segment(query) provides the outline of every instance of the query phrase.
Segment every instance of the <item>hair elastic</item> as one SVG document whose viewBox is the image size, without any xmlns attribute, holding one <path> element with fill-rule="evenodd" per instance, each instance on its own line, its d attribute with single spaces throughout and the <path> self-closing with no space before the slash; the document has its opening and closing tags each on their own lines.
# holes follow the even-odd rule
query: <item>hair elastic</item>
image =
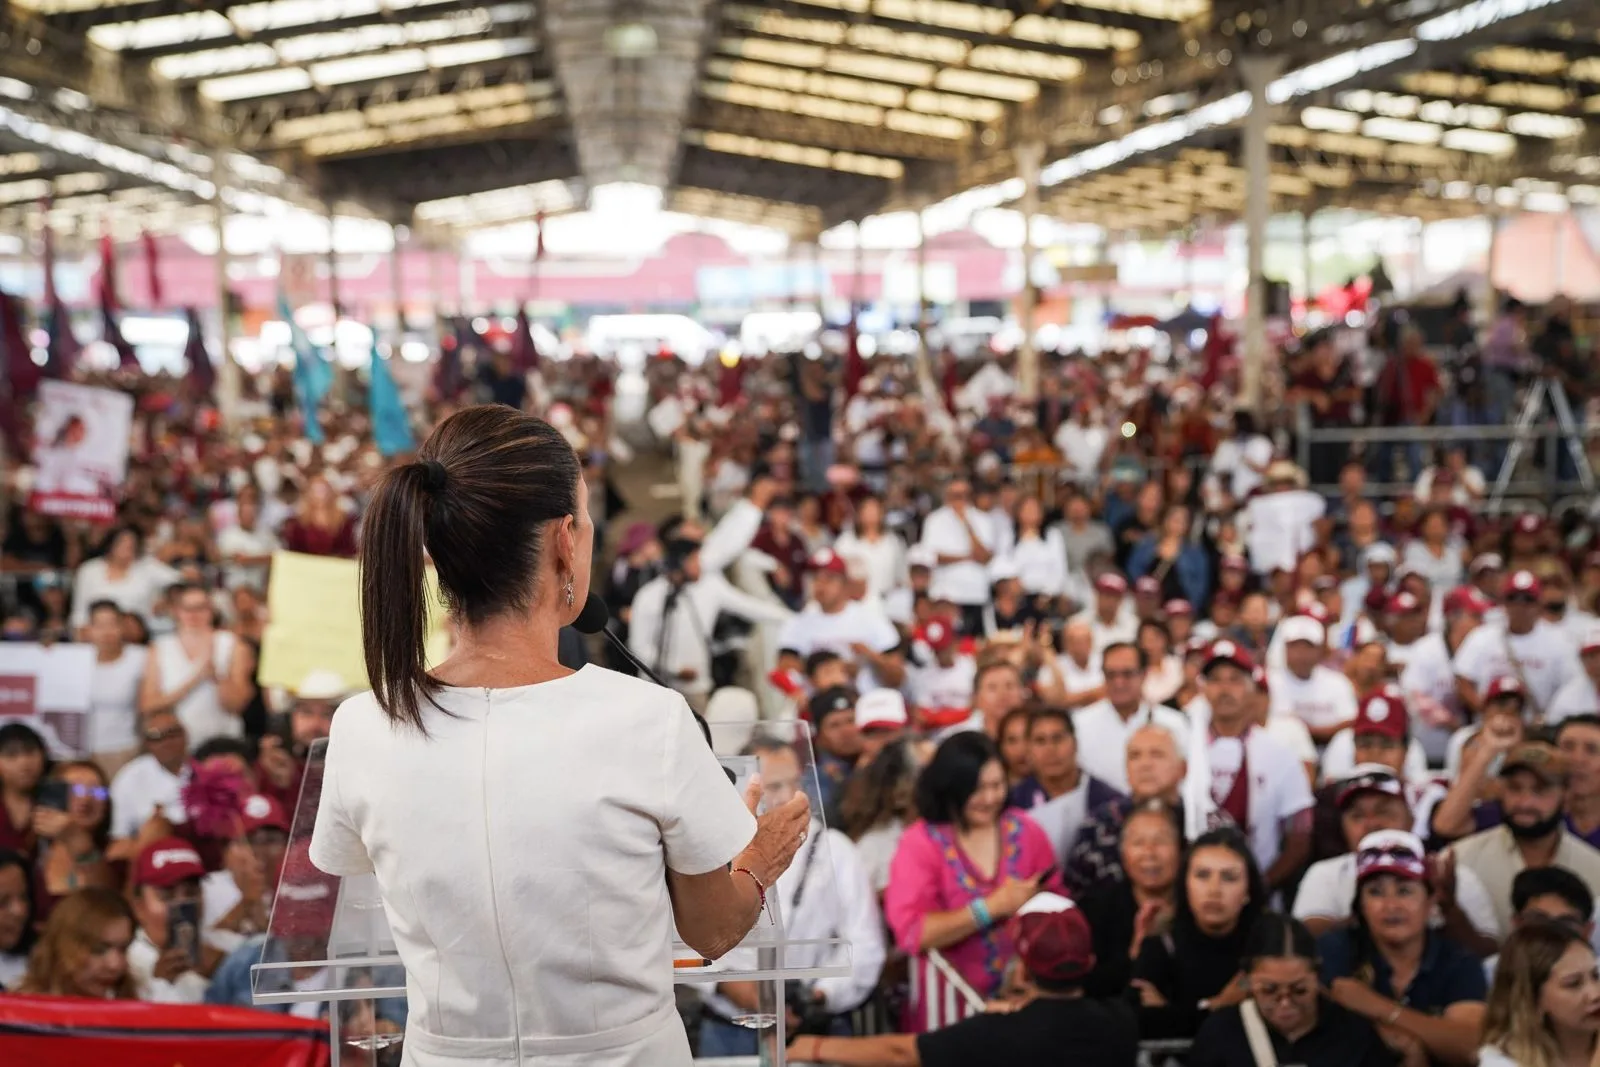
<svg viewBox="0 0 1600 1067">
<path fill-rule="evenodd" d="M 435 460 L 424 460 L 419 462 L 424 474 L 424 488 L 431 493 L 436 493 L 444 490 L 448 483 L 448 472 L 443 464 Z"/>
</svg>

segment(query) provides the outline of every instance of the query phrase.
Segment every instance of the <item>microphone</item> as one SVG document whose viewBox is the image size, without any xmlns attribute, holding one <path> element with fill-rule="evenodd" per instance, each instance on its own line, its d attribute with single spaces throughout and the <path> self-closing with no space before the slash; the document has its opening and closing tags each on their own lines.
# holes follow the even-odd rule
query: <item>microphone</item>
<svg viewBox="0 0 1600 1067">
<path fill-rule="evenodd" d="M 587 597 L 583 608 L 572 624 L 572 628 L 585 635 L 602 634 L 612 647 L 647 678 L 662 688 L 673 689 L 657 675 L 655 671 L 642 662 L 608 626 L 609 610 L 603 599 L 590 592 Z M 708 746 L 715 750 L 709 724 L 705 717 L 691 707 L 691 711 Z M 723 768 L 731 784 L 736 782 L 736 776 L 731 769 Z"/>
<path fill-rule="evenodd" d="M 571 625 L 575 630 L 586 635 L 601 634 L 619 654 L 650 680 L 665 688 L 671 688 L 652 669 L 642 662 L 608 626 L 609 610 L 603 599 L 590 592 L 587 597 L 583 608 Z"/>
</svg>

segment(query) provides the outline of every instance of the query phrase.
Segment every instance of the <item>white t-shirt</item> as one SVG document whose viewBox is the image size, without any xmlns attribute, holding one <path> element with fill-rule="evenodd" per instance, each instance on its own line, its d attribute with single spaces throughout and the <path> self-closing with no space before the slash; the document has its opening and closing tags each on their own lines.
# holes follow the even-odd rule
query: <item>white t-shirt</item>
<svg viewBox="0 0 1600 1067">
<path fill-rule="evenodd" d="M 813 603 L 787 621 L 779 633 L 778 648 L 796 651 L 802 658 L 819 651 L 831 651 L 852 663 L 859 658 L 851 646 L 861 644 L 879 653 L 890 652 L 902 642 L 898 630 L 882 613 L 872 610 L 858 601 L 850 601 L 838 612 L 829 614 Z M 859 693 L 881 688 L 881 684 L 868 664 L 862 663 L 859 668 L 856 683 Z"/>
<path fill-rule="evenodd" d="M 1299 759 L 1302 764 L 1315 764 L 1317 760 L 1317 750 L 1308 728 L 1302 720 L 1291 716 L 1270 716 L 1262 728 L 1266 733 Z"/>
<path fill-rule="evenodd" d="M 1507 653 L 1507 645 L 1520 666 L 1522 678 L 1529 691 L 1531 715 L 1535 706 L 1547 711 L 1560 687 L 1583 673 L 1577 650 L 1560 627 L 1540 619 L 1526 635 L 1512 635 L 1502 626 L 1482 625 L 1470 632 L 1457 650 L 1453 663 L 1455 673 L 1483 692 L 1494 678 L 1501 676 L 1517 677 L 1518 673 Z"/>
<path fill-rule="evenodd" d="M 941 507 L 928 516 L 924 524 L 921 543 L 943 556 L 970 556 L 973 552 L 973 534 L 986 550 L 994 551 L 1000 542 L 988 515 L 972 507 L 967 508 L 965 525 L 950 507 Z M 940 565 L 935 568 L 930 590 L 935 599 L 945 599 L 962 606 L 975 606 L 988 603 L 990 599 L 990 583 L 986 565 L 967 558 L 962 562 Z"/>
<path fill-rule="evenodd" d="M 1355 736 L 1352 728 L 1338 731 L 1330 740 L 1323 754 L 1321 765 L 1322 781 L 1336 781 L 1348 776 L 1355 766 Z M 1423 783 L 1431 779 L 1427 754 L 1417 739 L 1413 737 L 1409 741 L 1402 774 L 1408 782 Z"/>
<path fill-rule="evenodd" d="M 75 628 L 87 625 L 90 605 L 100 600 L 110 600 L 124 612 L 137 615 L 149 624 L 153 608 L 169 586 L 179 580 L 178 571 L 151 557 L 143 557 L 136 560 L 119 580 L 111 576 L 105 559 L 92 559 L 82 564 L 76 571 L 73 582 L 73 599 L 70 623 Z"/>
<path fill-rule="evenodd" d="M 136 837 L 140 829 L 159 809 L 168 821 L 176 824 L 186 822 L 187 817 L 180 793 L 190 774 L 187 763 L 176 775 L 166 770 L 152 754 L 146 753 L 133 759 L 117 772 L 110 786 L 111 811 L 112 815 L 111 834 L 112 839 L 126 839 Z"/>
<path fill-rule="evenodd" d="M 1342 673 L 1318 664 L 1307 679 L 1302 679 L 1287 670 L 1273 672 L 1270 679 L 1270 716 L 1290 715 L 1298 718 L 1315 730 L 1353 721 L 1358 713 L 1356 697 L 1352 684 Z"/>
<path fill-rule="evenodd" d="M 886 533 L 873 542 L 859 538 L 852 532 L 845 532 L 835 543 L 834 550 L 842 559 L 857 561 L 864 575 L 867 598 L 881 598 L 905 583 L 907 576 L 906 547 L 898 535 Z"/>
<path fill-rule="evenodd" d="M 1567 682 L 1556 694 L 1546 712 L 1546 723 L 1553 724 L 1577 715 L 1590 714 L 1600 714 L 1600 693 L 1593 682 L 1585 672 Z"/>
<path fill-rule="evenodd" d="M 1096 653 L 1091 655 L 1089 665 L 1079 666 L 1070 655 L 1064 653 L 1057 656 L 1056 663 L 1061 675 L 1063 684 L 1069 696 L 1079 694 L 1103 687 L 1104 677 L 1100 664 L 1100 656 Z"/>
<path fill-rule="evenodd" d="M 335 714 L 310 856 L 317 868 L 346 878 L 373 871 L 410 989 L 408 1043 L 433 1054 L 436 1064 L 469 1057 L 517 1062 L 527 1058 L 615 1067 L 688 1067 L 691 1053 L 674 1005 L 668 868 L 695 876 L 726 866 L 754 836 L 755 821 L 705 742 L 683 698 L 660 687 L 590 665 L 567 677 L 509 690 L 444 688 L 434 695 L 444 711 L 422 703 L 426 733 L 392 725 L 370 693 L 347 700 Z"/>
<path fill-rule="evenodd" d="M 1067 562 L 1065 546 L 1058 531 L 1051 529 L 1042 537 L 1032 536 L 1017 541 L 1011 550 L 1009 558 L 1016 570 L 1023 590 L 1030 595 L 1060 596 L 1066 590 L 1067 574 Z"/>
<path fill-rule="evenodd" d="M 1128 741 L 1134 731 L 1152 722 L 1165 727 L 1173 733 L 1180 753 L 1188 750 L 1188 719 L 1181 712 L 1162 706 L 1143 705 L 1125 722 L 1107 698 L 1074 711 L 1073 721 L 1077 742 L 1079 766 L 1086 772 L 1125 794 L 1129 791 L 1126 767 L 1126 750 Z"/>
<path fill-rule="evenodd" d="M 230 560 L 234 557 L 253 557 L 270 556 L 279 546 L 276 536 L 258 521 L 255 530 L 245 530 L 235 525 L 225 529 L 217 535 L 217 551 L 224 560 Z M 250 586 L 265 591 L 270 564 L 237 564 L 225 561 L 222 568 L 225 586 L 230 589 L 242 586 Z"/>
<path fill-rule="evenodd" d="M 155 977 L 153 972 L 161 954 L 141 928 L 127 950 L 126 959 L 129 972 L 134 981 L 139 1000 L 152 1003 L 197 1005 L 203 1003 L 210 981 L 196 971 L 187 971 L 170 980 Z"/>
<path fill-rule="evenodd" d="M 971 706 L 976 674 L 976 662 L 971 656 L 957 656 L 948 668 L 935 661 L 926 667 L 914 668 L 908 671 L 907 685 L 911 702 L 914 706 L 927 709 L 943 709 L 966 708 Z"/>
<path fill-rule="evenodd" d="M 1351 852 L 1312 864 L 1307 870 L 1298 889 L 1292 912 L 1296 919 L 1324 918 L 1342 922 L 1351 917 L 1356 887 L 1356 856 Z M 1456 865 L 1456 890 L 1457 902 L 1475 930 L 1485 936 L 1498 940 L 1502 933 L 1488 889 L 1476 873 L 1464 865 Z M 1435 927 L 1443 926 L 1443 919 L 1436 907 L 1430 923 Z"/>
<path fill-rule="evenodd" d="M 86 748 L 90 754 L 122 752 L 138 747 L 138 694 L 148 651 L 142 646 L 125 646 L 120 657 L 116 661 L 95 663 L 90 684 L 90 706 L 86 726 Z"/>
<path fill-rule="evenodd" d="M 1443 635 L 1432 632 L 1407 646 L 1390 645 L 1389 662 L 1400 665 L 1399 684 L 1411 713 L 1412 736 L 1419 742 L 1430 760 L 1443 760 L 1449 737 L 1454 728 L 1450 726 L 1431 726 L 1421 713 L 1421 709 L 1428 705 L 1442 706 L 1459 714 L 1461 709 L 1452 659 Z"/>
<path fill-rule="evenodd" d="M 1254 468 L 1263 468 L 1271 463 L 1275 452 L 1271 440 L 1263 435 L 1253 435 L 1243 440 L 1231 438 L 1220 443 L 1213 454 L 1211 470 L 1220 477 L 1228 477 L 1230 490 L 1236 501 L 1244 501 L 1263 481 L 1263 474 Z"/>
</svg>

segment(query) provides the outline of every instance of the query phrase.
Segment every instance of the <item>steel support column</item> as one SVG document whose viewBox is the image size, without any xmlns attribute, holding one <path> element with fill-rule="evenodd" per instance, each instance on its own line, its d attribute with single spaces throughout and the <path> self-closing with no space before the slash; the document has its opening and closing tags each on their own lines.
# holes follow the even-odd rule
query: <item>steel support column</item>
<svg viewBox="0 0 1600 1067">
<path fill-rule="evenodd" d="M 218 334 L 217 403 L 224 431 L 229 434 L 235 430 L 241 389 L 240 368 L 231 351 L 232 323 L 230 317 L 229 259 L 226 240 L 226 224 L 228 212 L 224 193 L 228 186 L 227 153 L 220 151 L 213 155 L 213 181 L 215 189 L 213 202 L 217 252 L 215 257 L 218 310 Z"/>
<path fill-rule="evenodd" d="M 1267 86 L 1281 69 L 1282 60 L 1269 56 L 1244 56 L 1240 63 L 1242 77 L 1251 96 L 1251 109 L 1244 122 L 1242 134 L 1246 181 L 1246 216 L 1248 279 L 1240 405 L 1250 411 L 1259 411 L 1263 400 L 1263 383 L 1268 357 L 1266 314 L 1267 285 L 1264 270 L 1264 257 L 1270 211 L 1270 144 L 1268 138 L 1272 109 L 1267 98 Z"/>
<path fill-rule="evenodd" d="M 1032 268 L 1035 251 L 1032 233 L 1032 222 L 1039 209 L 1039 180 L 1044 151 L 1043 143 L 1034 141 L 1017 146 L 1014 153 L 1024 188 L 1020 206 L 1025 221 L 1022 249 L 1022 296 L 1019 314 L 1022 334 L 1018 356 L 1020 398 L 1030 401 L 1036 399 L 1039 393 L 1039 358 L 1034 339 L 1038 301 L 1038 292 L 1032 281 Z"/>
</svg>

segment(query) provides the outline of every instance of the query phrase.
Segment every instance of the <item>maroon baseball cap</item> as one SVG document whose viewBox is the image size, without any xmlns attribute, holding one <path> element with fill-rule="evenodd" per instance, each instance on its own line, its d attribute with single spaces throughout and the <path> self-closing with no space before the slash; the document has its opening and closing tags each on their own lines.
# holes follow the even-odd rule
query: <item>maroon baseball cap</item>
<svg viewBox="0 0 1600 1067">
<path fill-rule="evenodd" d="M 1093 970 L 1096 960 L 1090 926 L 1082 911 L 1069 899 L 1053 892 L 1040 892 L 1019 909 L 1012 921 L 1012 933 L 1017 952 L 1029 974 L 1036 978 L 1054 982 L 1072 982 L 1082 979 Z"/>
<path fill-rule="evenodd" d="M 188 842 L 176 837 L 168 837 L 152 843 L 139 853 L 135 866 L 133 885 L 138 886 L 152 886 L 158 888 L 168 888 L 188 880 L 197 880 L 204 877 L 206 870 L 199 854 Z"/>
<path fill-rule="evenodd" d="M 1543 530 L 1546 521 L 1540 516 L 1533 513 L 1522 513 L 1515 519 L 1514 532 L 1526 534 L 1536 534 Z"/>
<path fill-rule="evenodd" d="M 843 576 L 847 575 L 848 569 L 844 559 L 832 550 L 825 548 L 819 550 L 812 555 L 808 561 L 808 568 L 814 573 L 828 573 Z"/>
<path fill-rule="evenodd" d="M 1141 576 L 1134 584 L 1135 595 L 1151 597 L 1159 596 L 1162 590 L 1161 581 L 1151 576 Z"/>
<path fill-rule="evenodd" d="M 1169 617 L 1191 617 L 1194 612 L 1193 606 L 1186 599 L 1175 599 L 1165 602 L 1162 609 L 1164 614 Z"/>
<path fill-rule="evenodd" d="M 1362 882 L 1371 877 L 1388 874 L 1414 881 L 1427 881 L 1426 849 L 1417 835 L 1401 830 L 1379 830 L 1362 837 L 1357 848 L 1357 882 Z"/>
<path fill-rule="evenodd" d="M 1353 734 L 1357 737 L 1374 735 L 1386 737 L 1402 742 L 1406 741 L 1408 730 L 1408 713 L 1403 697 L 1397 691 L 1391 691 L 1390 687 L 1386 687 L 1361 701 L 1353 727 Z"/>
<path fill-rule="evenodd" d="M 1483 616 L 1492 610 L 1494 606 L 1491 601 L 1475 588 L 1470 586 L 1461 586 L 1447 594 L 1443 603 L 1443 609 L 1446 615 L 1469 614 Z"/>
<path fill-rule="evenodd" d="M 1362 764 L 1355 767 L 1339 781 L 1335 804 L 1341 810 L 1357 797 L 1370 792 L 1404 798 L 1404 785 L 1390 768 L 1379 764 Z"/>
<path fill-rule="evenodd" d="M 1109 571 L 1100 575 L 1095 581 L 1095 588 L 1099 593 L 1122 596 L 1128 592 L 1128 582 L 1120 575 Z"/>
<path fill-rule="evenodd" d="M 1387 608 L 1389 614 L 1410 614 L 1419 612 L 1423 610 L 1423 605 L 1419 598 L 1409 591 L 1402 590 L 1390 597 Z"/>
<path fill-rule="evenodd" d="M 1542 584 L 1539 579 L 1531 570 L 1518 570 L 1510 575 L 1506 580 L 1502 594 L 1508 598 L 1514 595 L 1537 598 L 1542 594 Z"/>
<path fill-rule="evenodd" d="M 922 630 L 922 638 L 929 648 L 937 652 L 951 647 L 955 639 L 953 628 L 947 621 L 939 618 L 929 619 Z"/>
<path fill-rule="evenodd" d="M 1206 653 L 1206 657 L 1201 669 L 1201 674 L 1207 674 L 1215 665 L 1227 663 L 1248 674 L 1253 675 L 1256 665 L 1249 653 L 1234 641 L 1227 639 L 1221 639 L 1212 643 Z"/>
<path fill-rule="evenodd" d="M 268 828 L 280 830 L 287 833 L 291 830 L 290 821 L 281 804 L 273 798 L 260 794 L 256 794 L 246 798 L 241 807 L 241 820 L 243 832 L 247 834 L 259 829 Z"/>
<path fill-rule="evenodd" d="M 1523 704 L 1526 700 L 1526 690 L 1520 679 L 1511 675 L 1502 675 L 1493 679 L 1487 688 L 1484 698 L 1486 702 L 1506 697 L 1513 697 Z"/>
</svg>

